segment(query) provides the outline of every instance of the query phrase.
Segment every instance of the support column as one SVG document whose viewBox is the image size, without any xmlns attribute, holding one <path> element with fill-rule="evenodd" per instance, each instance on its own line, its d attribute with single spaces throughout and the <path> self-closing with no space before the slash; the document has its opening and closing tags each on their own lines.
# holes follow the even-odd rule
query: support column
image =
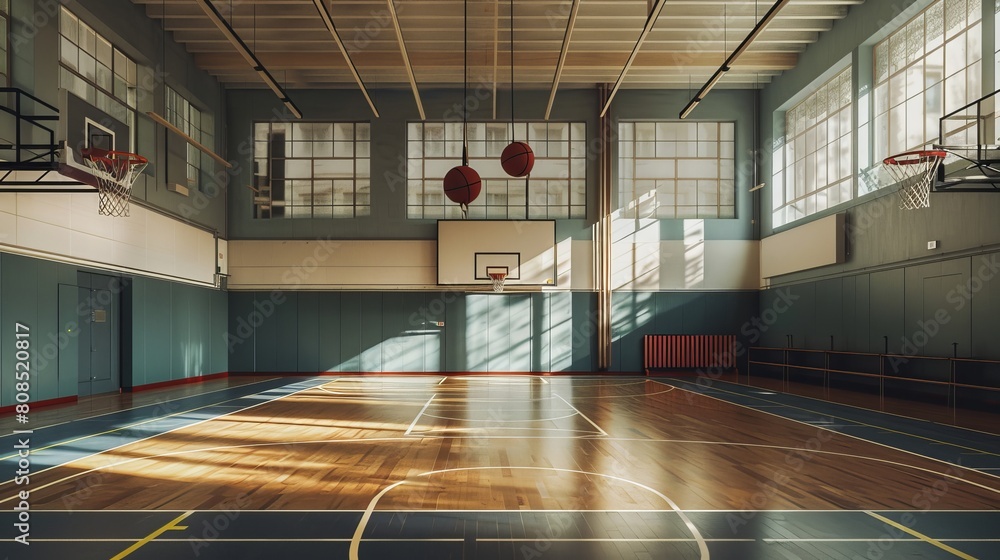
<svg viewBox="0 0 1000 560">
<path fill-rule="evenodd" d="M 612 160 L 614 135 L 611 111 L 599 119 L 600 150 L 599 156 L 598 205 L 598 218 L 595 229 L 594 242 L 597 297 L 598 367 L 599 371 L 609 371 L 612 357 L 611 276 L 611 254 L 612 168 Z M 611 93 L 611 88 L 607 83 L 600 86 L 598 112 L 604 106 Z"/>
</svg>

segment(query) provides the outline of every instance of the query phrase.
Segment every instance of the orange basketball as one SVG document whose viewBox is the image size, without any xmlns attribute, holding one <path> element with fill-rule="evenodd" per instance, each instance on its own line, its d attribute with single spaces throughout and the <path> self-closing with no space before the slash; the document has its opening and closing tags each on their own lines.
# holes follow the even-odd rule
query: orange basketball
<svg viewBox="0 0 1000 560">
<path fill-rule="evenodd" d="M 530 174 L 534 164 L 535 159 L 533 151 L 529 145 L 525 142 L 515 141 L 508 145 L 503 151 L 501 157 L 501 164 L 505 172 L 509 175 L 515 177 L 524 177 Z"/>
<path fill-rule="evenodd" d="M 480 194 L 482 186 L 480 175 L 472 167 L 463 165 L 452 168 L 446 175 L 444 179 L 444 190 L 447 197 L 455 203 L 467 205 L 474 201 Z"/>
</svg>

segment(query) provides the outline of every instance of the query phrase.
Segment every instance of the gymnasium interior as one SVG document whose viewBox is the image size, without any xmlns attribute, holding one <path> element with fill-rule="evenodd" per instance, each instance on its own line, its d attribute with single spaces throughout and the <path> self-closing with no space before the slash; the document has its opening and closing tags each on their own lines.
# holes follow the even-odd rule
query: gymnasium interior
<svg viewBox="0 0 1000 560">
<path fill-rule="evenodd" d="M 1000 559 L 1000 220 L 1000 3 L 956 0 L 0 0 L 0 556 L 12 559 L 244 559 L 280 557 L 366 559 Z"/>
</svg>

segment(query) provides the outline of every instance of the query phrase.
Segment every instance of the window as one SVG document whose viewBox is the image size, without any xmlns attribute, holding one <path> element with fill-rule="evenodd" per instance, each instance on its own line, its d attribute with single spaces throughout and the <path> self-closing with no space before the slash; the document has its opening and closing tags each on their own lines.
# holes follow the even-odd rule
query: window
<svg viewBox="0 0 1000 560">
<path fill-rule="evenodd" d="M 887 156 L 937 143 L 939 134 L 939 117 L 981 97 L 982 53 L 981 5 L 979 0 L 938 0 L 874 47 L 874 161 L 879 162 Z M 976 144 L 977 140 L 975 123 L 965 121 L 949 132 L 945 143 L 952 145 Z"/>
<path fill-rule="evenodd" d="M 60 87 L 64 88 L 129 126 L 132 135 L 128 146 L 116 148 L 130 150 L 136 134 L 135 127 L 137 96 L 137 64 L 64 7 L 60 10 Z"/>
<path fill-rule="evenodd" d="M 10 34 L 10 19 L 9 0 L 0 0 L 0 86 L 8 87 L 10 83 L 9 74 L 9 66 L 10 62 L 9 51 L 10 46 L 9 42 Z"/>
<path fill-rule="evenodd" d="M 851 66 L 818 88 L 785 114 L 785 128 L 784 147 L 776 150 L 774 155 L 773 222 L 774 227 L 780 226 L 853 199 L 852 144 L 853 143 Z"/>
<path fill-rule="evenodd" d="M 623 122 L 619 124 L 619 206 L 626 217 L 657 218 L 735 218 L 735 124 L 731 122 L 705 122 L 678 121 L 674 122 Z"/>
<path fill-rule="evenodd" d="M 199 110 L 172 88 L 166 87 L 166 119 L 172 124 L 196 141 L 210 149 L 214 149 L 214 143 L 211 120 L 208 115 Z M 186 143 L 186 153 L 187 169 L 186 178 L 189 186 L 197 187 L 200 181 L 199 176 L 202 168 L 208 168 L 208 162 L 203 166 L 203 159 L 207 156 L 190 143 Z"/>
<path fill-rule="evenodd" d="M 257 218 L 350 218 L 370 215 L 370 124 L 349 122 L 281 123 L 260 122 L 255 124 L 255 154 L 254 165 L 256 196 L 255 210 Z"/>
<path fill-rule="evenodd" d="M 586 214 L 586 124 L 549 122 L 516 123 L 513 136 L 528 142 L 534 151 L 536 159 L 529 180 L 508 177 L 500 165 L 501 152 L 511 141 L 510 123 L 492 122 L 469 122 L 468 127 L 469 163 L 481 175 L 483 190 L 479 197 L 469 208 L 469 218 L 524 219 L 584 218 Z M 460 163 L 462 155 L 463 123 L 425 122 L 408 124 L 407 182 L 407 213 L 409 218 L 424 219 L 462 218 L 461 209 L 445 197 L 442 182 L 448 170 Z"/>
</svg>

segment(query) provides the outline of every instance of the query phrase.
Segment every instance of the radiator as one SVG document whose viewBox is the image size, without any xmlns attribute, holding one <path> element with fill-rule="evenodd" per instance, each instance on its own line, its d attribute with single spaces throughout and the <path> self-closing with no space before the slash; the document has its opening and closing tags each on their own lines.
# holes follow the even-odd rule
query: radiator
<svg viewBox="0 0 1000 560">
<path fill-rule="evenodd" d="M 714 367 L 731 368 L 735 367 L 735 335 L 645 335 L 643 341 L 643 356 L 644 368 L 647 374 L 650 370 L 661 369 L 701 368 Z"/>
</svg>

